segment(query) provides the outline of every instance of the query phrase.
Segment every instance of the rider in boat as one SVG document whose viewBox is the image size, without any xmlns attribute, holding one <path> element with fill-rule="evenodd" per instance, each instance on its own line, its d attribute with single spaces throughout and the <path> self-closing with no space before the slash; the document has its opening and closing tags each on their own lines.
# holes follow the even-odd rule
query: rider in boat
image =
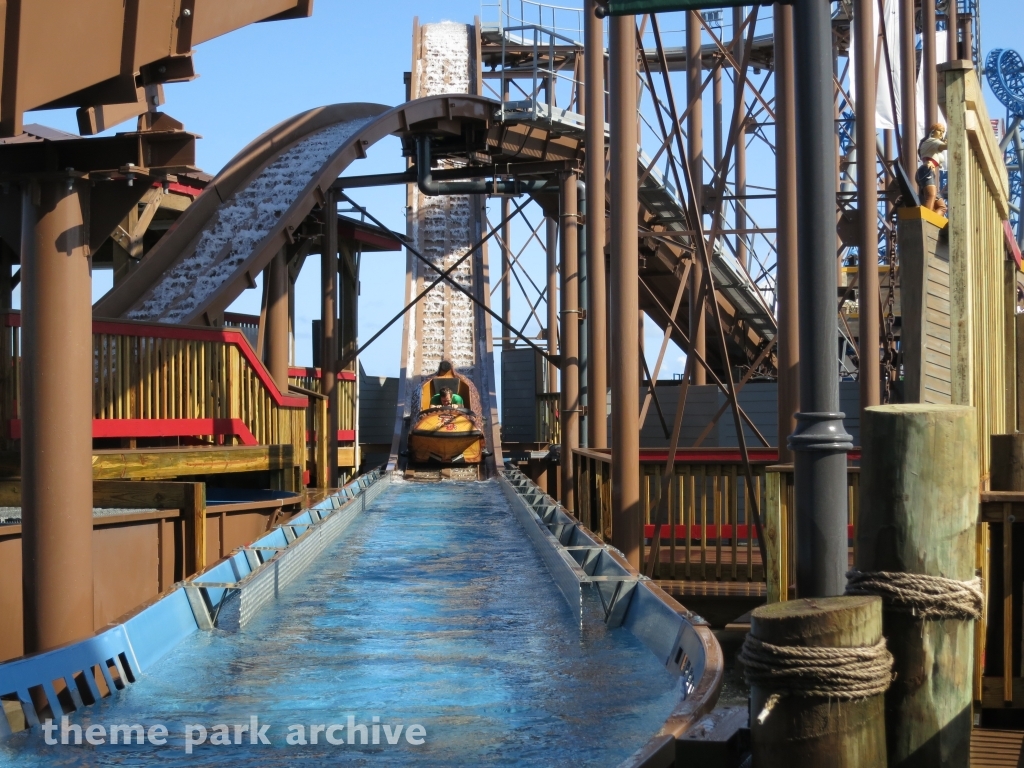
<svg viewBox="0 0 1024 768">
<path fill-rule="evenodd" d="M 455 406 L 460 407 L 464 407 L 464 400 L 460 395 L 456 394 L 448 387 L 443 387 L 440 391 L 432 396 L 430 402 L 431 407 L 450 407 Z"/>
</svg>

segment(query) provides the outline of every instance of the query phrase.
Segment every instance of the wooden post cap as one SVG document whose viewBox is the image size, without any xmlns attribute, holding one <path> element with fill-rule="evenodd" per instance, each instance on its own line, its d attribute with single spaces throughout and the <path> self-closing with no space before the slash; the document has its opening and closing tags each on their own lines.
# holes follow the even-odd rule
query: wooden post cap
<svg viewBox="0 0 1024 768">
<path fill-rule="evenodd" d="M 882 600 L 876 596 L 844 596 L 823 598 L 808 598 L 760 606 L 751 613 L 751 634 L 762 641 L 776 645 L 808 647 L 860 647 L 877 645 L 882 635 Z"/>
</svg>

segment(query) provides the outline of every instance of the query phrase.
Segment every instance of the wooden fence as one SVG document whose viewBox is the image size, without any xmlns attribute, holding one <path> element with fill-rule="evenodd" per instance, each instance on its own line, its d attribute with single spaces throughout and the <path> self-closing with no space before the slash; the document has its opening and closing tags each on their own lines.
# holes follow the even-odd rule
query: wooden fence
<svg viewBox="0 0 1024 768">
<path fill-rule="evenodd" d="M 940 104 L 944 104 L 948 124 L 949 208 L 949 269 L 952 381 L 952 402 L 976 407 L 980 463 L 979 472 L 982 488 L 986 488 L 990 465 L 989 436 L 1015 430 L 1014 311 L 1016 304 L 1016 271 L 1006 257 L 1003 222 L 1009 216 L 1007 172 L 992 130 L 976 70 L 960 61 L 942 65 Z"/>
<path fill-rule="evenodd" d="M 560 444 L 560 426 L 559 411 L 560 393 L 538 393 L 536 397 L 536 419 L 535 434 L 537 443 L 552 445 Z"/>
<path fill-rule="evenodd" d="M 348 473 L 355 470 L 357 461 L 358 395 L 356 376 L 353 371 L 342 371 L 337 374 L 337 382 L 334 389 L 333 395 L 336 400 L 338 417 L 334 426 L 338 436 L 338 466 Z M 317 394 L 322 394 L 322 374 L 320 368 L 307 368 L 291 367 L 289 371 L 289 382 L 294 385 Z M 315 442 L 319 451 L 319 436 L 323 432 L 311 409 L 307 419 L 307 428 L 309 435 L 309 450 L 312 451 Z"/>
<path fill-rule="evenodd" d="M 765 535 L 768 564 L 762 563 L 756 529 L 745 496 L 743 463 L 737 449 L 722 448 L 714 449 L 679 449 L 666 503 L 661 506 L 658 519 L 652 512 L 657 506 L 664 467 L 664 451 L 645 451 L 641 458 L 642 556 L 647 559 L 658 522 L 664 524 L 656 578 L 700 582 L 767 582 L 768 601 L 787 600 L 795 577 L 796 536 L 793 518 L 793 466 L 778 464 L 775 449 L 751 449 L 754 491 L 758 499 Z M 577 518 L 606 541 L 612 536 L 610 453 L 582 448 L 574 453 L 577 482 Z M 852 548 L 855 511 L 859 502 L 859 467 L 848 468 L 848 532 Z"/>
<path fill-rule="evenodd" d="M 307 398 L 281 393 L 239 329 L 210 329 L 127 322 L 93 321 L 94 384 L 93 389 L 93 438 L 152 439 L 176 438 L 193 444 L 244 445 L 292 445 L 295 458 L 305 455 Z M 21 313 L 10 311 L 3 314 L 0 360 L 0 422 L 3 426 L 4 449 L 16 450 L 21 431 Z"/>
</svg>

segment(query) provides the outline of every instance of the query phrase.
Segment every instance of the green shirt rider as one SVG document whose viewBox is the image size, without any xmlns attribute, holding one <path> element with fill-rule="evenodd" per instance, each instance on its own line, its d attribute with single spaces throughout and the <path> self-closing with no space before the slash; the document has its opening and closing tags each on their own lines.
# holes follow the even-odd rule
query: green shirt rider
<svg viewBox="0 0 1024 768">
<path fill-rule="evenodd" d="M 464 400 L 460 395 L 453 393 L 449 387 L 443 387 L 439 393 L 433 395 L 430 401 L 431 407 L 451 407 L 453 406 L 464 407 Z"/>
</svg>

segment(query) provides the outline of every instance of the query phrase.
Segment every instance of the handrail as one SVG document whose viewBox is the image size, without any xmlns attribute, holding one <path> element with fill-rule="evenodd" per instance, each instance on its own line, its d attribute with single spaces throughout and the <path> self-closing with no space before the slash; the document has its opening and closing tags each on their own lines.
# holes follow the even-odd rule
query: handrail
<svg viewBox="0 0 1024 768">
<path fill-rule="evenodd" d="M 256 355 L 243 331 L 235 328 L 203 328 L 123 320 L 93 320 L 93 333 L 135 337 L 144 337 L 187 341 L 228 343 L 239 347 L 239 351 L 250 365 L 274 401 L 276 405 L 288 408 L 308 408 L 308 400 L 304 397 L 282 393 L 266 368 Z M 21 312 L 17 310 L 6 310 L 1 313 L 3 317 L 3 327 L 22 327 Z"/>
<path fill-rule="evenodd" d="M 646 547 L 653 544 L 658 524 L 662 524 L 658 577 L 686 581 L 762 582 L 769 601 L 785 600 L 795 570 L 792 521 L 793 465 L 778 465 L 776 449 L 760 449 L 761 457 L 752 457 L 754 492 L 763 511 L 765 546 L 769 560 L 762 563 L 756 530 L 746 512 L 743 463 L 738 451 L 728 448 L 680 449 L 669 489 L 668 504 L 658 505 L 665 450 L 658 461 L 641 461 L 641 557 L 648 557 Z M 583 449 L 574 450 L 578 519 L 608 541 L 611 535 L 611 454 L 603 450 Z M 859 467 L 848 466 L 848 534 L 851 541 L 856 509 L 859 503 Z M 654 519 L 653 511 L 660 510 L 660 519 Z"/>
</svg>

